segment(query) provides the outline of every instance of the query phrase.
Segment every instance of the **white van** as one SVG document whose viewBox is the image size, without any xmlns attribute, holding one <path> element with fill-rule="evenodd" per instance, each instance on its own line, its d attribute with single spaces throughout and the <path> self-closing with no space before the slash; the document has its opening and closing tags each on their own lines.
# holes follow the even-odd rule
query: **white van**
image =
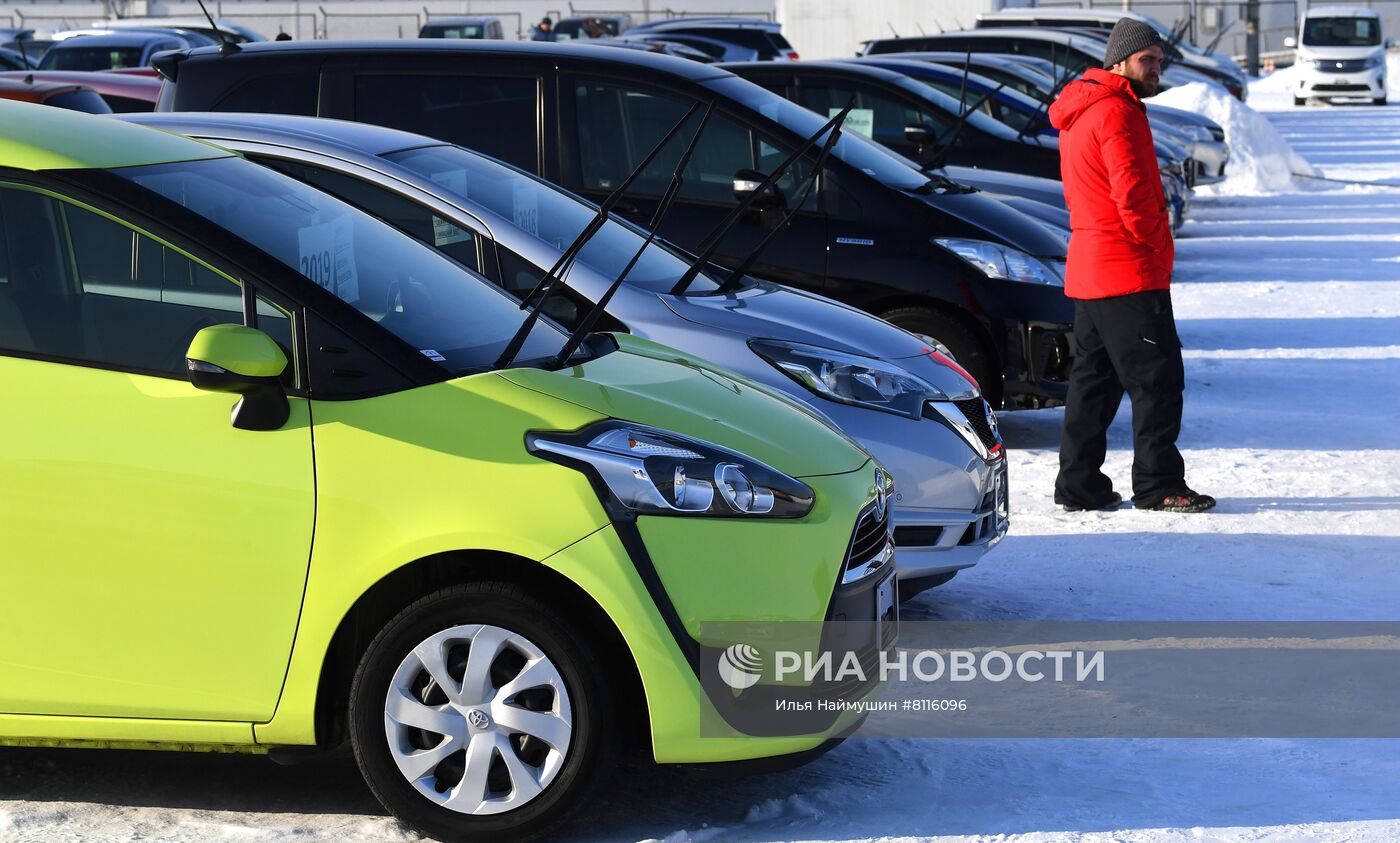
<svg viewBox="0 0 1400 843">
<path fill-rule="evenodd" d="M 1334 98 L 1370 98 L 1375 105 L 1386 104 L 1386 50 L 1395 40 L 1383 38 L 1380 13 L 1372 8 L 1319 7 L 1308 10 L 1302 20 L 1299 37 L 1286 39 L 1285 46 L 1297 48 L 1296 61 L 1302 71 L 1293 94 L 1295 105 L 1304 105 L 1311 98 L 1330 100 Z"/>
</svg>

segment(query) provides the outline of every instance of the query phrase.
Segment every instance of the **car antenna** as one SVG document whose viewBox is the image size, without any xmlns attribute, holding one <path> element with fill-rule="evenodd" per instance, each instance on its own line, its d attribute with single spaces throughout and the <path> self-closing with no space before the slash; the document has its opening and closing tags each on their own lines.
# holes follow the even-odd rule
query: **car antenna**
<svg viewBox="0 0 1400 843">
<path fill-rule="evenodd" d="M 671 290 L 672 295 L 682 295 L 714 253 L 728 231 L 761 194 L 776 182 L 787 168 L 816 143 L 819 138 L 836 122 L 837 117 L 833 117 L 807 139 L 772 171 L 734 208 L 718 224 L 700 243 L 697 250 L 700 254 Z"/>
<path fill-rule="evenodd" d="M 26 65 L 32 66 L 34 64 L 29 59 L 26 51 L 24 47 L 24 34 L 21 32 L 16 36 L 15 43 Z M 26 79 L 26 84 L 32 84 L 33 79 L 32 74 Z"/>
<path fill-rule="evenodd" d="M 563 276 L 584 245 L 605 223 L 611 210 L 630 186 L 653 161 L 702 104 L 697 101 L 692 106 L 627 177 L 600 205 L 592 220 L 588 223 L 531 292 L 521 300 L 520 309 L 531 309 L 496 362 L 495 369 L 507 368 L 519 352 L 549 298 L 562 283 Z M 529 303 L 538 295 L 538 299 L 533 306 Z"/>
<path fill-rule="evenodd" d="M 196 0 L 201 10 L 210 24 L 220 41 L 219 52 L 222 55 L 228 55 L 239 52 L 241 48 L 236 43 L 232 42 L 217 24 L 207 8 L 205 4 L 204 0 Z"/>
<path fill-rule="evenodd" d="M 585 315 L 568 338 L 554 361 L 555 367 L 562 367 L 591 332 L 598 319 L 605 311 L 612 298 L 646 250 L 656 240 L 660 224 L 667 214 L 684 182 L 684 172 L 715 107 L 715 101 L 711 100 L 692 137 L 673 171 L 670 182 L 647 226 L 648 233 L 641 246 L 599 299 Z"/>
<path fill-rule="evenodd" d="M 733 268 L 719 287 L 718 292 L 723 293 L 735 287 L 752 266 L 778 232 L 782 231 L 805 203 L 831 151 L 840 136 L 843 124 L 854 105 L 854 97 L 838 115 L 807 178 L 793 203 L 777 226 L 773 227 L 739 264 Z"/>
</svg>

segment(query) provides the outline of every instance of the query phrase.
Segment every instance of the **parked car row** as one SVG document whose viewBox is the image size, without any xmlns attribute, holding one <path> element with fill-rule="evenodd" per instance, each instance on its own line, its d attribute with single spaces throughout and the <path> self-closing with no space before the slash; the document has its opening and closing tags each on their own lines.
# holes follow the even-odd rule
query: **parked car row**
<svg viewBox="0 0 1400 843">
<path fill-rule="evenodd" d="M 4 735 L 26 740 L 273 752 L 287 760 L 348 742 L 373 793 L 412 829 L 441 839 L 530 840 L 565 824 L 624 752 L 673 763 L 798 761 L 822 753 L 860 724 L 858 710 L 830 711 L 760 735 L 747 730 L 709 690 L 731 641 L 713 623 L 861 622 L 853 645 L 868 661 L 895 645 L 899 603 L 977 563 L 1009 530 L 1008 465 L 995 411 L 1062 403 L 1073 350 L 1063 276 L 1069 221 L 1051 168 L 1007 172 L 1008 158 L 1053 154 L 1057 140 L 1021 108 L 1035 94 L 993 85 L 984 108 L 933 83 L 947 76 L 942 63 L 800 62 L 773 25 L 743 23 L 755 54 L 709 53 L 701 40 L 735 28 L 727 19 L 606 28 L 587 20 L 590 43 L 525 43 L 450 33 L 417 41 L 214 43 L 145 55 L 163 82 L 132 72 L 24 71 L 0 75 L 0 87 L 84 99 L 88 107 L 0 103 L 0 359 L 16 401 L 0 425 L 13 495 L 0 510 L 14 572 L 0 608 L 24 629 L 64 620 L 57 635 L 0 641 L 12 678 L 0 691 Z M 63 38 L 63 44 L 167 34 L 140 29 Z M 658 42 L 737 62 L 680 61 Z M 842 690 L 851 702 L 875 692 L 864 682 Z M 700 722 L 720 722 L 729 737 L 704 734 Z M 1047 95 L 1030 70 L 1012 76 Z"/>
</svg>

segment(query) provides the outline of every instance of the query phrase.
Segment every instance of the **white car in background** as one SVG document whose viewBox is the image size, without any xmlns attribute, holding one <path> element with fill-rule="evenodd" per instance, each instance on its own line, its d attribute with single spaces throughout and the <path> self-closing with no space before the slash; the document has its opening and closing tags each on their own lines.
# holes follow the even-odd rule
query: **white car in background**
<svg viewBox="0 0 1400 843">
<path fill-rule="evenodd" d="M 1301 23 L 1299 37 L 1286 39 L 1285 46 L 1297 48 L 1296 62 L 1301 71 L 1293 94 L 1295 106 L 1305 105 L 1310 98 L 1326 99 L 1360 97 L 1370 98 L 1375 105 L 1384 105 L 1387 100 L 1386 77 L 1386 50 L 1395 40 L 1383 38 L 1380 13 L 1372 8 L 1319 7 L 1308 10 Z"/>
</svg>

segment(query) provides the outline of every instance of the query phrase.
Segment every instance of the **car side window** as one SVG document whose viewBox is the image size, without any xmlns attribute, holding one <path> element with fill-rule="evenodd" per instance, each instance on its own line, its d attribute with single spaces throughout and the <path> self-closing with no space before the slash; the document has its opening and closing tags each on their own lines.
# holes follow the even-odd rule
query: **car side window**
<svg viewBox="0 0 1400 843">
<path fill-rule="evenodd" d="M 405 74 L 359 74 L 355 77 L 354 120 L 421 134 L 473 149 L 516 165 L 532 172 L 539 172 L 538 117 L 539 79 L 532 77 Z"/>
<path fill-rule="evenodd" d="M 249 156 L 253 160 L 332 195 L 390 224 L 476 272 L 483 272 L 478 235 L 472 230 L 462 228 L 435 214 L 426 207 L 393 192 L 355 177 L 302 163 L 261 156 Z"/>
<path fill-rule="evenodd" d="M 617 84 L 581 81 L 574 85 L 581 169 L 584 189 L 610 191 L 619 186 L 692 105 L 689 101 Z M 771 170 L 791 153 L 791 148 L 758 134 L 731 117 L 716 112 L 706 126 L 683 175 L 680 198 L 731 205 L 736 203 L 733 185 L 735 174 L 742 170 Z M 692 118 L 692 127 L 679 133 L 632 185 L 630 193 L 659 196 L 667 189 L 673 170 L 691 137 L 696 118 Z M 790 197 L 811 168 L 802 158 L 779 181 L 779 188 Z"/>
<path fill-rule="evenodd" d="M 315 116 L 318 111 L 317 99 L 319 82 L 317 74 L 313 73 L 296 72 L 267 74 L 247 79 L 222 96 L 211 110 L 226 112 L 247 112 Z"/>
<path fill-rule="evenodd" d="M 0 350 L 152 374 L 186 377 L 185 353 L 195 334 L 205 326 L 244 322 L 241 291 L 237 283 L 159 241 L 84 207 L 29 190 L 0 186 L 0 256 L 6 264 L 0 275 Z M 291 354 L 291 324 L 286 312 L 260 300 L 258 325 Z"/>
<path fill-rule="evenodd" d="M 898 149 L 910 145 L 905 136 L 905 127 L 924 125 L 934 130 L 935 135 L 940 136 L 952 126 L 952 118 L 935 112 L 922 110 L 898 98 L 872 88 L 833 81 L 804 82 L 799 89 L 799 104 L 825 117 L 835 116 L 854 98 L 854 106 L 845 126 L 846 130 L 869 137 L 881 144 Z"/>
</svg>

